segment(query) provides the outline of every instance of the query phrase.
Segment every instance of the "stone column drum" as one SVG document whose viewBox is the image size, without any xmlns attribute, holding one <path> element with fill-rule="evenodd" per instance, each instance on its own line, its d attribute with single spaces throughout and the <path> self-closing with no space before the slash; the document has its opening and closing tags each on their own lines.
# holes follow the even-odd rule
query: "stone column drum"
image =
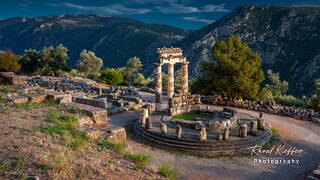
<svg viewBox="0 0 320 180">
<path fill-rule="evenodd" d="M 252 121 L 251 123 L 250 132 L 251 134 L 256 135 L 257 133 L 257 126 L 258 122 L 256 121 Z"/>
<path fill-rule="evenodd" d="M 229 132 L 230 132 L 229 128 L 225 128 L 223 134 L 223 140 L 228 140 L 229 138 Z"/>
<path fill-rule="evenodd" d="M 151 129 L 154 127 L 152 125 L 152 121 L 150 117 L 147 117 L 146 120 L 146 129 Z"/>
<path fill-rule="evenodd" d="M 241 125 L 239 131 L 239 136 L 245 138 L 243 137 L 247 137 L 248 128 L 247 124 L 243 124 L 245 125 Z"/>
<path fill-rule="evenodd" d="M 158 63 L 154 64 L 156 65 L 156 77 L 155 92 L 156 90 L 155 105 L 156 106 L 155 109 L 157 111 L 162 111 L 162 80 L 161 67 L 162 65 Z"/>
<path fill-rule="evenodd" d="M 189 89 L 188 88 L 188 64 L 189 64 L 188 62 L 184 62 L 182 65 L 182 90 L 183 94 L 187 94 Z"/>
<path fill-rule="evenodd" d="M 161 123 L 160 128 L 161 133 L 162 135 L 166 135 L 168 131 L 167 125 L 165 123 Z"/>
<path fill-rule="evenodd" d="M 168 91 L 167 93 L 169 98 L 173 97 L 174 91 L 174 64 L 170 63 L 168 65 Z"/>
<path fill-rule="evenodd" d="M 259 118 L 258 121 L 258 129 L 264 130 L 265 128 L 265 120 L 263 118 Z"/>
<path fill-rule="evenodd" d="M 181 139 L 182 133 L 182 127 L 179 125 L 177 125 L 176 128 L 176 137 L 179 139 Z"/>
<path fill-rule="evenodd" d="M 207 139 L 207 135 L 206 128 L 204 127 L 202 127 L 199 134 L 199 140 L 202 141 L 203 141 Z"/>
</svg>

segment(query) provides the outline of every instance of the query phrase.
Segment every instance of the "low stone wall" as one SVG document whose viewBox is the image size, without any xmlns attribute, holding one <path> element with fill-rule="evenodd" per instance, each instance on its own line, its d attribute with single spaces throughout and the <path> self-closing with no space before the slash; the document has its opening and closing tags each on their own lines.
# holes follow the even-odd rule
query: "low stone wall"
<svg viewBox="0 0 320 180">
<path fill-rule="evenodd" d="M 169 103 L 168 101 L 169 109 L 169 115 L 172 116 L 179 114 L 188 112 L 199 109 L 199 106 L 197 105 L 201 104 L 200 98 L 202 97 L 199 95 L 182 94 L 178 95 L 176 94 L 171 98 L 169 98 Z"/>
<path fill-rule="evenodd" d="M 220 96 L 202 96 L 201 99 L 201 103 L 211 105 L 217 105 L 224 106 L 237 107 L 245 109 L 259 111 L 279 115 L 292 117 L 298 119 L 312 121 L 319 123 L 320 123 L 320 114 L 312 109 L 308 109 L 302 108 L 277 105 L 268 104 L 261 101 L 243 101 L 237 100 L 231 101 L 225 98 L 221 98 Z"/>
<path fill-rule="evenodd" d="M 96 107 L 105 108 L 109 107 L 108 106 L 108 104 L 106 100 L 100 99 L 96 99 L 81 97 L 77 97 L 73 98 L 73 101 L 77 103 L 84 104 Z"/>
</svg>

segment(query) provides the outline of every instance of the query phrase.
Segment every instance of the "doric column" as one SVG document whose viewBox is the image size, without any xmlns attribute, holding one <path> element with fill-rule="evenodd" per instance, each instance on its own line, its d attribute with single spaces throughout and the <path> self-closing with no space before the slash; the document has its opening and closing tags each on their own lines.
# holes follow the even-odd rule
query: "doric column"
<svg viewBox="0 0 320 180">
<path fill-rule="evenodd" d="M 171 98 L 173 96 L 174 92 L 174 64 L 169 63 L 168 66 L 168 89 L 167 93 L 169 98 Z"/>
<path fill-rule="evenodd" d="M 187 94 L 189 89 L 188 88 L 188 62 L 184 62 L 182 65 L 182 90 L 183 94 Z"/>
<path fill-rule="evenodd" d="M 162 111 L 162 76 L 161 72 L 162 74 L 161 66 L 163 66 L 159 63 L 154 64 L 156 65 L 156 77 L 155 92 L 156 90 L 155 95 L 155 110 L 158 111 Z"/>
</svg>

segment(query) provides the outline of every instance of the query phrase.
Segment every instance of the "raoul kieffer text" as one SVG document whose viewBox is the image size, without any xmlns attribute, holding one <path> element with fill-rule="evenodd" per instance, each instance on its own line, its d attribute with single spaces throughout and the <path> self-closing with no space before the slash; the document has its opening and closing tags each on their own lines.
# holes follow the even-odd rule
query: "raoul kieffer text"
<svg viewBox="0 0 320 180">
<path fill-rule="evenodd" d="M 285 145 L 277 145 L 279 146 L 274 145 L 271 149 L 263 149 L 263 147 L 261 146 L 256 145 L 254 146 L 249 148 L 251 152 L 251 155 L 289 155 L 291 156 L 300 154 L 304 152 L 304 151 L 305 150 L 294 147 L 288 147 Z"/>
</svg>

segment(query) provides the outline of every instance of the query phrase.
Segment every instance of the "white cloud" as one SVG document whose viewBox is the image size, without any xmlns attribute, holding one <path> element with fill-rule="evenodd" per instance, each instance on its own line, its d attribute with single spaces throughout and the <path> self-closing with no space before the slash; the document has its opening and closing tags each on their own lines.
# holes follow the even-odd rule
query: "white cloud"
<svg viewBox="0 0 320 180">
<path fill-rule="evenodd" d="M 211 5 L 209 4 L 201 8 L 200 9 L 201 12 L 229 12 L 229 10 L 225 8 L 225 4 L 215 5 Z"/>
<path fill-rule="evenodd" d="M 160 6 L 162 7 L 156 7 L 160 13 L 169 14 L 176 14 L 193 13 L 198 12 L 199 9 L 195 7 L 187 6 L 185 6 L 181 4 L 174 3 L 170 3 L 170 5 L 166 7 Z"/>
<path fill-rule="evenodd" d="M 169 14 L 178 14 L 197 13 L 201 13 L 220 12 L 229 12 L 229 10 L 225 8 L 225 4 L 213 5 L 208 4 L 208 5 L 201 7 L 198 8 L 198 7 L 187 6 L 182 4 L 174 3 L 169 3 L 167 7 L 161 6 L 156 7 L 156 8 L 160 13 Z"/>
<path fill-rule="evenodd" d="M 105 6 L 85 6 L 76 4 L 68 3 L 62 3 L 62 6 L 69 8 L 71 8 L 82 12 L 91 13 L 111 14 L 115 15 L 124 14 L 145 14 L 150 12 L 153 10 L 142 8 L 138 9 L 134 8 L 129 8 L 124 6 L 120 4 L 116 4 Z"/>
<path fill-rule="evenodd" d="M 209 24 L 214 22 L 214 20 L 205 19 L 197 17 L 182 17 L 182 19 L 190 21 L 200 22 L 204 23 Z"/>
</svg>

